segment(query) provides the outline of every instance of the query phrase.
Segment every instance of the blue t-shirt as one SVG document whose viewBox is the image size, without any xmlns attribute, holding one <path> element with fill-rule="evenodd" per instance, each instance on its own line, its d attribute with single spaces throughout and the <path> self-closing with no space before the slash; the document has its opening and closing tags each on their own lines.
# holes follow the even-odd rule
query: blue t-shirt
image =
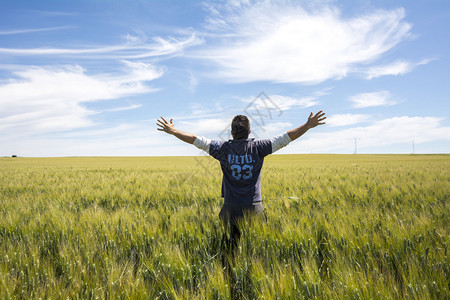
<svg viewBox="0 0 450 300">
<path fill-rule="evenodd" d="M 208 153 L 220 162 L 221 168 L 223 173 L 222 190 L 222 195 L 225 203 L 233 203 L 245 205 L 261 202 L 261 192 L 260 175 L 265 156 L 275 152 L 289 144 L 292 140 L 287 132 L 271 139 L 259 140 L 255 141 L 254 139 L 219 141 L 212 141 L 201 136 L 197 136 L 193 144 L 200 149 Z"/>
<path fill-rule="evenodd" d="M 264 157 L 272 153 L 272 141 L 268 139 L 262 140 L 247 139 L 245 140 L 211 141 L 209 148 L 209 154 L 219 161 L 223 172 L 222 191 L 222 195 L 225 203 L 230 203 L 249 204 L 262 201 L 261 194 L 261 186 L 260 182 L 262 165 L 263 167 Z"/>
</svg>

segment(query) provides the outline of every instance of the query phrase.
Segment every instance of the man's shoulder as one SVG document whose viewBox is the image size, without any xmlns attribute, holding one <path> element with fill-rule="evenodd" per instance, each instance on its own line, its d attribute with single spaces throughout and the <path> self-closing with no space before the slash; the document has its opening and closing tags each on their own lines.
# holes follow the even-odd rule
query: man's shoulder
<svg viewBox="0 0 450 300">
<path fill-rule="evenodd" d="M 215 140 L 211 141 L 211 149 L 213 150 L 217 150 L 215 151 L 219 150 L 224 143 L 226 141 L 220 141 Z"/>
<path fill-rule="evenodd" d="M 212 140 L 211 143 L 211 150 L 215 150 L 216 151 L 225 148 L 234 148 L 238 147 L 239 148 L 243 146 L 244 145 L 250 145 L 250 147 L 259 147 L 264 146 L 271 145 L 272 142 L 271 139 L 260 139 L 256 140 L 255 138 L 250 138 L 246 139 L 236 140 L 231 139 L 227 141 L 223 140 Z"/>
<path fill-rule="evenodd" d="M 270 139 L 261 139 L 257 140 L 254 140 L 253 143 L 257 145 L 267 145 L 272 143 L 272 140 Z"/>
</svg>

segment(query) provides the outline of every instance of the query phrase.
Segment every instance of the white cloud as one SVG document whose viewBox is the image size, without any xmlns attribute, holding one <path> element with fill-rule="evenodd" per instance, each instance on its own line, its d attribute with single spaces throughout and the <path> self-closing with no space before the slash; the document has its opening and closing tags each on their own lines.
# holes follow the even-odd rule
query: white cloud
<svg viewBox="0 0 450 300">
<path fill-rule="evenodd" d="M 388 65 L 378 66 L 377 66 L 370 68 L 367 72 L 366 78 L 369 79 L 380 77 L 386 75 L 399 75 L 407 73 L 411 71 L 412 67 L 411 63 L 403 61 L 397 61 Z"/>
<path fill-rule="evenodd" d="M 70 16 L 74 16 L 79 15 L 79 13 L 73 12 L 56 11 L 52 11 L 38 10 L 27 9 L 26 11 L 30 12 L 31 13 L 46 17 L 51 16 L 61 16 L 65 17 Z"/>
<path fill-rule="evenodd" d="M 295 128 L 293 127 L 298 127 L 298 125 L 292 125 L 294 124 L 287 122 L 279 121 L 277 122 L 269 122 L 271 123 L 264 125 L 266 126 L 253 126 L 256 124 L 253 124 L 251 137 L 252 135 L 254 136 L 258 139 L 271 138 L 280 134 L 284 133 L 288 130 Z"/>
<path fill-rule="evenodd" d="M 120 75 L 88 75 L 85 70 L 78 66 L 66 66 L 57 68 L 51 67 L 36 67 L 22 68 L 14 72 L 16 79 L 11 79 L 5 83 L 0 85 L 0 134 L 6 134 L 10 132 L 20 135 L 69 130 L 93 125 L 93 121 L 89 118 L 97 111 L 88 110 L 83 103 L 104 100 L 110 100 L 133 95 L 151 92 L 155 90 L 143 84 L 147 81 L 160 77 L 163 73 L 152 65 L 140 63 L 126 63 L 124 73 Z"/>
<path fill-rule="evenodd" d="M 38 156 L 129 156 L 168 155 L 199 155 L 200 151 L 191 145 L 185 144 L 172 136 L 156 130 L 156 126 L 152 120 L 148 120 L 131 124 L 120 124 L 115 127 L 80 130 L 68 133 L 45 136 L 38 135 L 23 139 L 12 134 L 8 137 L 0 134 L 1 155 Z M 403 116 L 378 121 L 368 126 L 349 128 L 337 131 L 329 132 L 322 131 L 327 125 L 312 129 L 303 136 L 278 152 L 279 154 L 286 153 L 322 153 L 337 152 L 352 153 L 354 148 L 354 139 L 357 139 L 359 153 L 383 153 L 382 148 L 391 149 L 393 145 L 404 144 L 404 153 L 410 151 L 411 141 L 414 140 L 417 146 L 423 143 L 439 141 L 450 141 L 450 128 L 442 125 L 443 119 L 432 117 L 413 117 Z M 230 120 L 223 119 L 215 125 L 216 132 L 212 132 L 208 127 L 216 121 L 208 120 L 205 124 L 200 121 L 190 123 L 190 127 L 180 122 L 179 128 L 195 134 L 199 134 L 195 129 L 202 130 L 206 137 L 213 139 L 218 138 L 222 128 L 218 125 L 224 124 Z M 292 124 L 284 122 L 273 122 L 267 131 L 254 128 L 259 138 L 269 138 L 291 128 Z M 427 152 L 433 152 L 432 148 Z"/>
<path fill-rule="evenodd" d="M 140 62 L 122 61 L 122 63 L 126 65 L 126 69 L 127 73 L 122 77 L 119 80 L 126 82 L 130 81 L 131 78 L 133 82 L 134 81 L 150 81 L 161 77 L 164 72 L 164 68 L 157 67 L 152 64 Z"/>
<path fill-rule="evenodd" d="M 52 27 L 38 28 L 18 29 L 8 30 L 4 30 L 0 31 L 0 35 L 7 35 L 22 34 L 40 32 L 49 31 L 53 31 L 67 29 L 76 28 L 72 26 L 59 26 L 57 27 Z"/>
<path fill-rule="evenodd" d="M 389 106 L 397 103 L 391 99 L 393 97 L 389 91 L 378 91 L 380 92 L 361 93 L 353 96 L 349 98 L 349 101 L 353 102 L 353 107 L 358 108 L 363 108 L 381 106 Z"/>
<path fill-rule="evenodd" d="M 231 120 L 224 118 L 203 118 L 193 121 L 189 121 L 183 120 L 179 122 L 179 128 L 183 128 L 183 132 L 185 130 L 194 134 L 219 135 L 222 131 L 226 131 L 230 126 Z"/>
<path fill-rule="evenodd" d="M 231 138 L 229 133 L 232 119 L 236 114 L 244 114 L 250 119 L 253 135 L 257 138 L 267 138 L 274 134 L 278 134 L 283 130 L 288 129 L 292 129 L 292 124 L 287 122 L 276 122 L 275 119 L 279 119 L 284 110 L 288 110 L 292 108 L 304 108 L 319 104 L 315 97 L 318 97 L 327 94 L 327 90 L 313 93 L 315 96 L 311 96 L 300 98 L 278 95 L 272 95 L 269 97 L 263 93 L 260 94 L 256 97 L 244 98 L 238 99 L 246 104 L 241 106 L 232 105 L 225 109 L 221 104 L 210 105 L 206 107 L 198 103 L 191 104 L 191 113 L 187 116 L 177 116 L 173 117 L 180 129 L 197 134 L 205 135 L 211 138 L 226 139 Z"/>
<path fill-rule="evenodd" d="M 416 66 L 420 65 L 427 64 L 433 60 L 431 59 L 426 59 L 417 63 L 413 63 L 400 60 L 394 62 L 388 65 L 376 66 L 369 68 L 366 72 L 366 78 L 371 79 L 376 78 L 387 75 L 402 75 L 412 71 Z"/>
<path fill-rule="evenodd" d="M 287 96 L 279 95 L 271 95 L 266 97 L 256 97 L 241 99 L 248 104 L 247 110 L 249 111 L 253 109 L 256 109 L 265 111 L 269 110 L 273 111 L 288 110 L 295 107 L 298 108 L 305 108 L 319 104 L 315 96 L 309 96 L 300 98 L 296 98 Z"/>
<path fill-rule="evenodd" d="M 198 149 L 189 145 L 185 145 L 174 137 L 157 131 L 154 123 L 147 121 L 145 122 L 136 122 L 132 124 L 121 124 L 106 128 L 101 128 L 93 129 L 89 128 L 62 134 L 38 135 L 30 135 L 25 139 L 12 135 L 9 137 L 0 136 L 0 156 L 15 154 L 21 156 L 141 156 L 164 155 L 198 155 Z"/>
<path fill-rule="evenodd" d="M 120 107 L 108 109 L 102 110 L 105 112 L 117 112 L 122 111 L 133 110 L 142 107 L 142 105 L 140 104 L 136 104 L 134 105 L 127 106 L 123 107 Z"/>
<path fill-rule="evenodd" d="M 404 10 L 376 11 L 353 18 L 344 18 L 336 7 L 326 3 L 319 8 L 306 10 L 296 2 L 252 1 L 250 5 L 242 2 L 237 5 L 216 6 L 210 9 L 211 14 L 207 26 L 208 32 L 220 45 L 213 47 L 207 47 L 197 56 L 211 60 L 219 66 L 218 74 L 237 82 L 262 81 L 310 83 L 317 83 L 329 79 L 338 79 L 357 69 L 358 64 L 364 64 L 372 62 L 403 40 L 409 37 L 410 25 L 404 21 Z"/>
<path fill-rule="evenodd" d="M 303 153 L 311 151 L 316 152 L 336 152 L 345 148 L 350 154 L 353 150 L 355 137 L 357 140 L 358 149 L 364 149 L 366 153 L 379 152 L 381 148 L 399 144 L 404 144 L 409 146 L 413 140 L 417 143 L 422 143 L 438 141 L 450 141 L 450 127 L 446 127 L 442 125 L 442 119 L 433 117 L 413 117 L 403 116 L 378 121 L 368 126 L 351 128 L 338 131 L 328 132 L 314 132 L 314 129 L 309 132 L 296 144 L 292 146 L 292 149 L 286 149 L 291 153 Z M 373 151 L 370 149 L 378 149 Z"/>
<path fill-rule="evenodd" d="M 126 35 L 124 38 L 125 42 L 123 44 L 111 45 L 96 47 L 70 48 L 45 48 L 45 47 L 22 49 L 23 48 L 0 48 L 0 54 L 34 56 L 38 55 L 45 56 L 80 56 L 84 58 L 103 59 L 140 59 L 168 55 L 174 55 L 179 53 L 187 47 L 200 44 L 203 41 L 194 34 L 192 34 L 188 37 L 179 39 L 173 38 L 164 39 L 160 37 L 152 37 L 153 43 L 146 43 L 144 38 L 140 36 L 136 36 Z"/>
<path fill-rule="evenodd" d="M 334 114 L 336 115 L 327 116 L 326 122 L 327 126 L 335 127 L 352 125 L 368 121 L 371 117 L 372 116 L 361 114 Z"/>
</svg>

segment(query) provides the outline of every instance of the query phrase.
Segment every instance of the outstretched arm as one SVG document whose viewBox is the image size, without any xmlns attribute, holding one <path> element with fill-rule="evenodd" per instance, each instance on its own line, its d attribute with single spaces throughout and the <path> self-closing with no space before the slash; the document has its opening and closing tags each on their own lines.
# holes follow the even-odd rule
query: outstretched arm
<svg viewBox="0 0 450 300">
<path fill-rule="evenodd" d="M 324 112 L 320 111 L 313 115 L 312 111 L 306 123 L 294 129 L 287 131 L 287 132 L 289 136 L 292 141 L 298 138 L 308 131 L 310 129 L 315 127 L 319 125 L 325 124 L 324 120 L 326 119 L 325 114 Z"/>
<path fill-rule="evenodd" d="M 170 119 L 170 123 L 166 121 L 162 116 L 161 119 L 157 119 L 157 123 L 156 124 L 161 128 L 157 128 L 157 130 L 166 132 L 167 133 L 175 136 L 186 143 L 193 144 L 197 137 L 195 135 L 188 133 L 182 131 L 175 128 L 174 126 L 173 119 Z"/>
</svg>

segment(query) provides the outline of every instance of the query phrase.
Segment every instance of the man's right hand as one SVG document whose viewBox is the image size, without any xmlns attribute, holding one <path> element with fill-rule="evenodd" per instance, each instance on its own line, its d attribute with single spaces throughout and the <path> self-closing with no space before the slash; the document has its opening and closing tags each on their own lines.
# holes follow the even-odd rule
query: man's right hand
<svg viewBox="0 0 450 300">
<path fill-rule="evenodd" d="M 326 114 L 321 110 L 318 112 L 313 116 L 313 113 L 311 112 L 307 122 L 306 123 L 307 128 L 311 129 L 312 128 L 316 127 L 316 126 L 325 124 L 325 122 L 323 122 L 326 118 L 324 115 Z"/>
<path fill-rule="evenodd" d="M 326 119 L 325 114 L 322 110 L 318 111 L 314 116 L 312 112 L 311 112 L 306 123 L 302 125 L 297 128 L 287 131 L 288 134 L 291 140 L 292 141 L 298 138 L 308 131 L 310 129 L 316 127 L 316 126 L 325 124 L 324 120 Z"/>
</svg>

